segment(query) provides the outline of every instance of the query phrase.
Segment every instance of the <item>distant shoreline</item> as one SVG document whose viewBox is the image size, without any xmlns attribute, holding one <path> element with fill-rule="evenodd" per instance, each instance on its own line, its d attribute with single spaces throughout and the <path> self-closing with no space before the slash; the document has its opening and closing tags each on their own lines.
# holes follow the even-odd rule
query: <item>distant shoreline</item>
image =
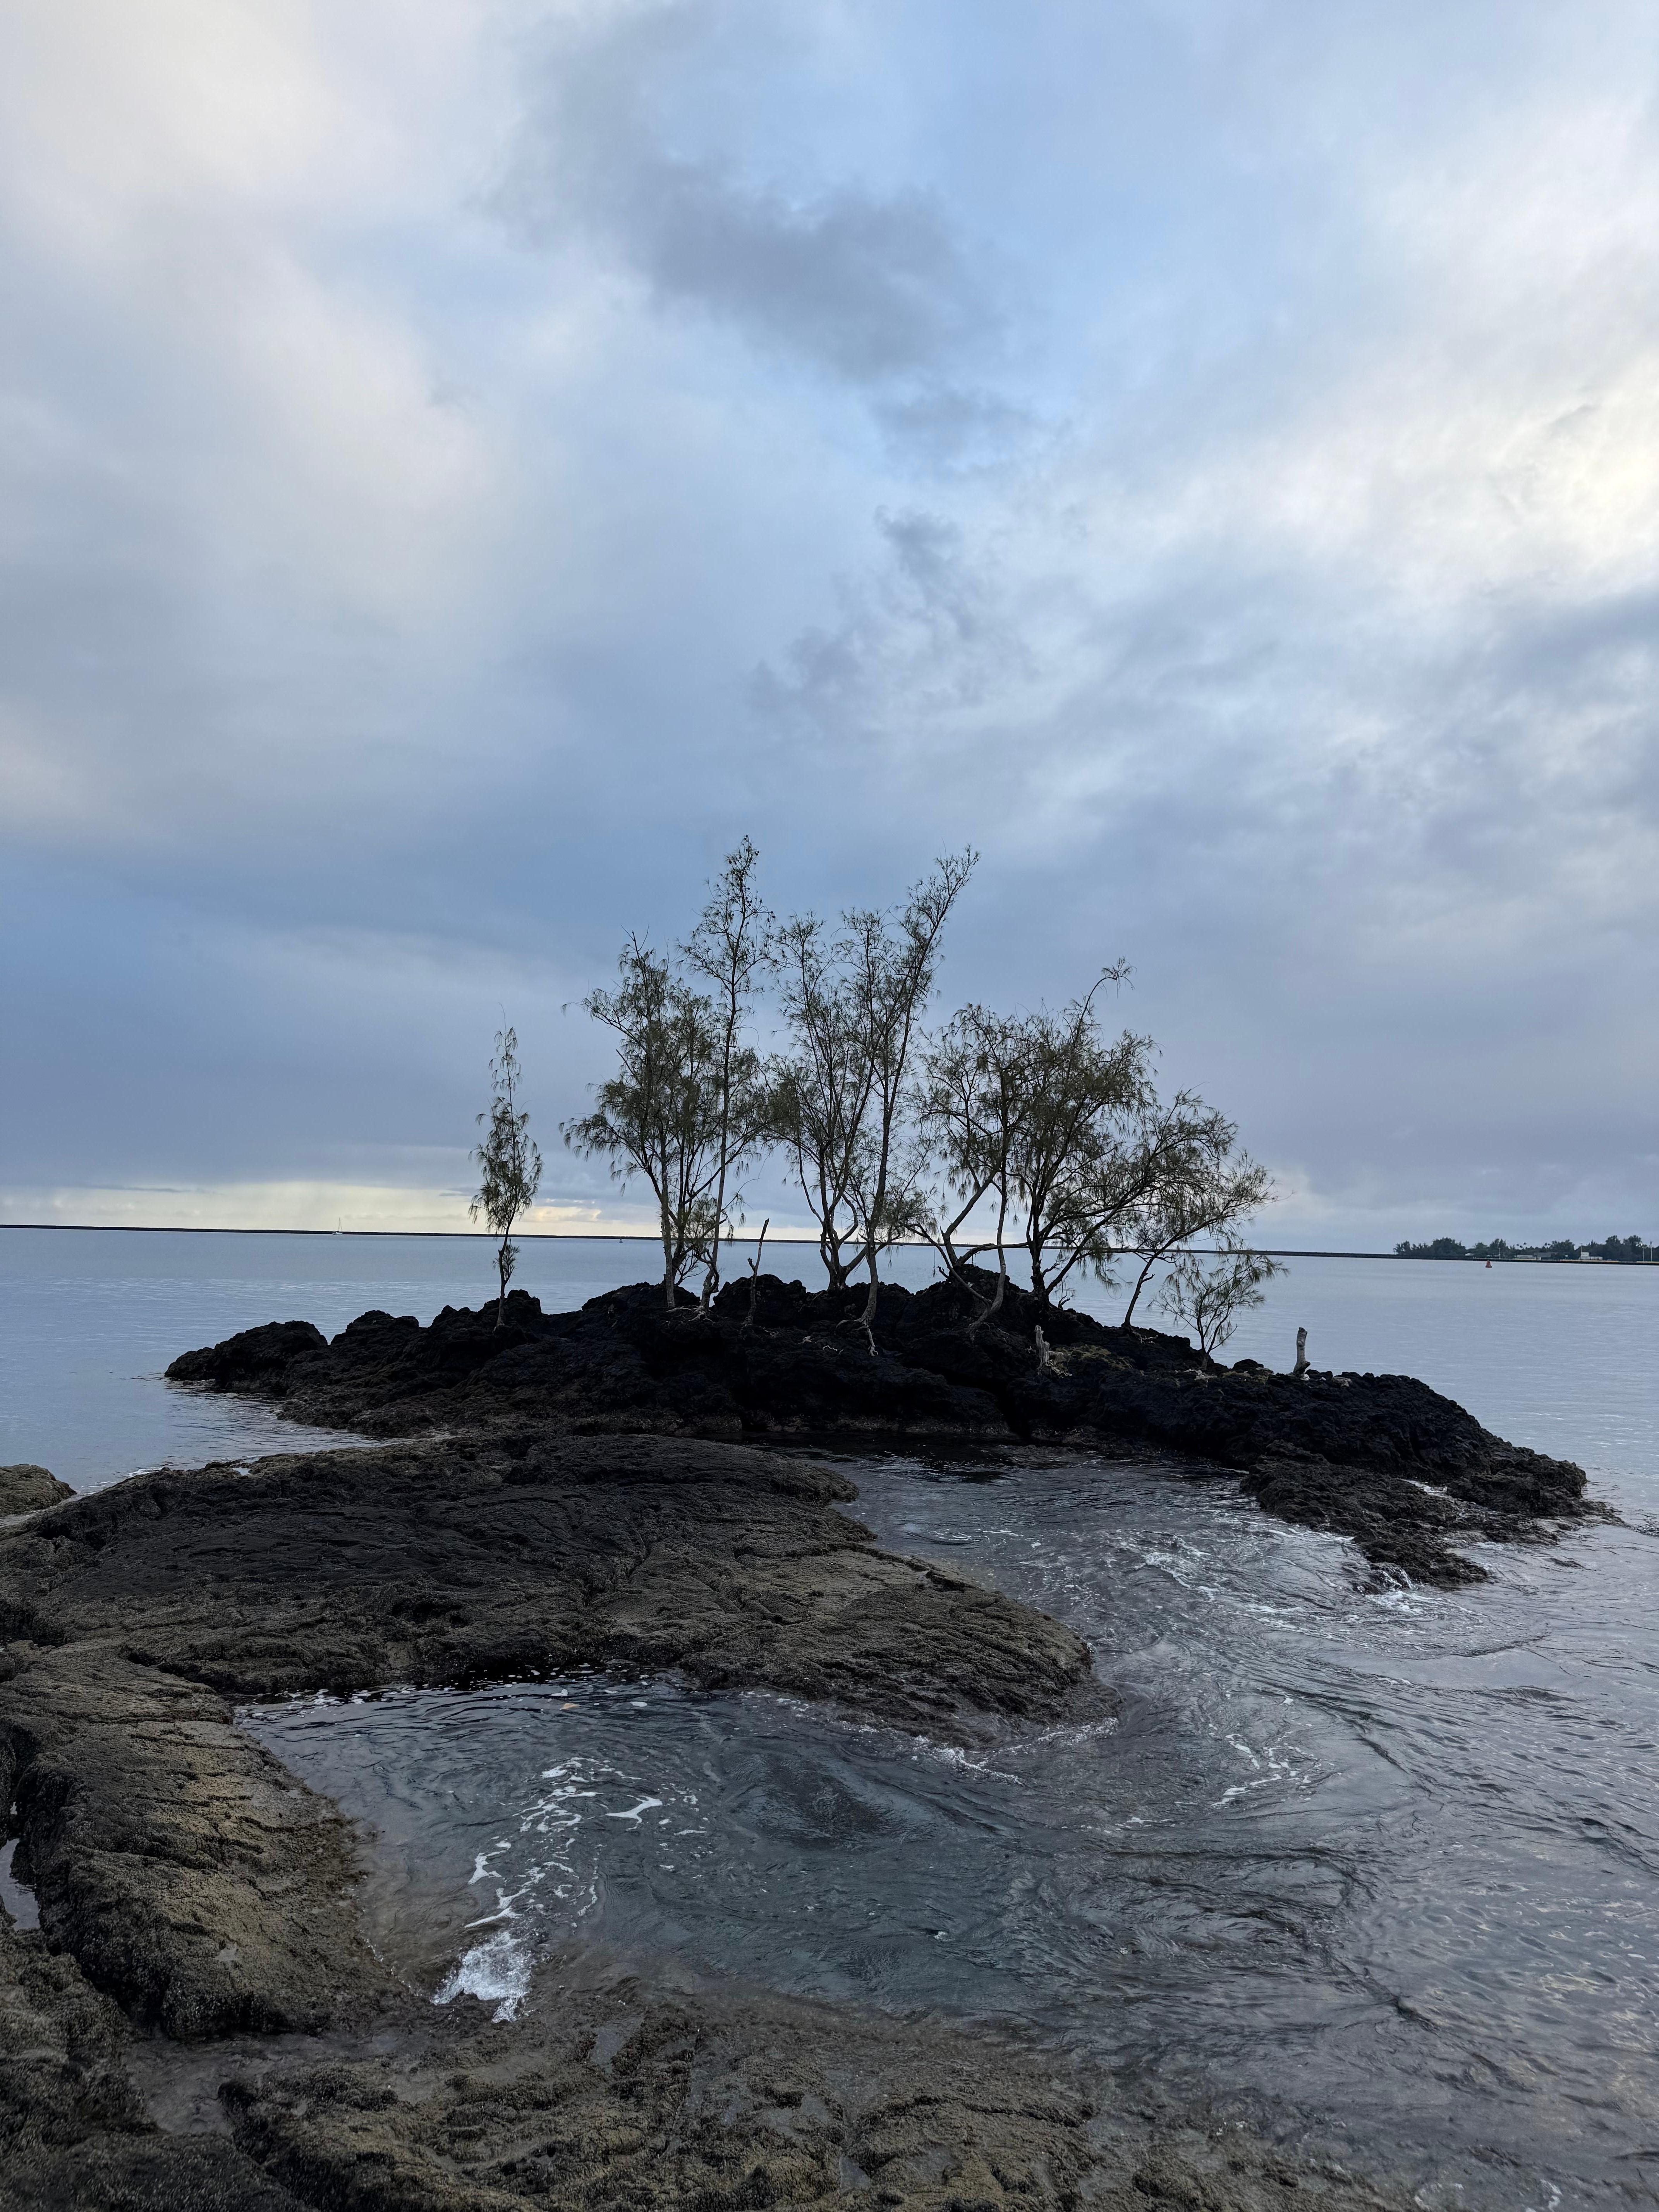
<svg viewBox="0 0 1659 2212">
<path fill-rule="evenodd" d="M 295 1237 L 371 1240 L 447 1239 L 494 1243 L 495 1238 L 487 1231 L 330 1231 L 320 1229 L 3 1222 L 0 1230 L 53 1231 L 66 1233 Z M 1317 1249 L 1252 1247 L 1269 1256 L 1289 1258 L 1331 1257 L 1389 1261 L 1406 1264 L 1498 1266 L 1538 1264 L 1547 1266 L 1615 1264 L 1626 1267 L 1659 1267 L 1659 1260 L 1611 1263 L 1574 1261 L 1494 1260 L 1489 1262 L 1468 1254 L 1425 1260 L 1422 1255 L 1384 1252 Z M 656 1245 L 659 1239 L 650 1232 L 515 1231 L 514 1242 L 589 1242 Z M 768 1246 L 817 1249 L 817 1238 L 768 1235 Z M 901 1240 L 891 1249 L 924 1250 L 933 1249 L 921 1240 Z M 738 1236 L 726 1241 L 739 1245 L 758 1243 L 755 1237 Z"/>
</svg>

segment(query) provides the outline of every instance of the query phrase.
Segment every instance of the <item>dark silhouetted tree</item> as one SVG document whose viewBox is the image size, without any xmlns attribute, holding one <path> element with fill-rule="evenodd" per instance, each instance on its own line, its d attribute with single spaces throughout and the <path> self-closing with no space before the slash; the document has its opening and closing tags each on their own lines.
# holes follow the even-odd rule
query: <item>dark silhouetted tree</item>
<svg viewBox="0 0 1659 2212">
<path fill-rule="evenodd" d="M 1208 1237 L 1230 1255 L 1243 1249 L 1237 1234 L 1240 1225 L 1272 1199 L 1271 1180 L 1266 1170 L 1237 1148 L 1237 1127 L 1190 1093 L 1182 1092 L 1166 1107 L 1158 1107 L 1146 1118 L 1142 1152 L 1151 1170 L 1146 1191 L 1121 1226 L 1121 1249 L 1141 1261 L 1121 1325 L 1129 1327 L 1138 1302 L 1155 1267 L 1200 1237 Z"/>
<path fill-rule="evenodd" d="M 1262 1304 L 1266 1282 L 1288 1272 L 1267 1255 L 1237 1248 L 1213 1258 L 1190 1253 L 1179 1255 L 1158 1293 L 1159 1302 L 1197 1338 L 1200 1353 L 1209 1359 L 1231 1338 L 1243 1311 Z"/>
</svg>

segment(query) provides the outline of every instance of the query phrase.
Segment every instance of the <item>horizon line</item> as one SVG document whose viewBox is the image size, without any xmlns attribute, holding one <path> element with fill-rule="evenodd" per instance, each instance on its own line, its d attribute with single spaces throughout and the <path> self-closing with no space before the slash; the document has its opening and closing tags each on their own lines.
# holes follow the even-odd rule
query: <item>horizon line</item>
<svg viewBox="0 0 1659 2212">
<path fill-rule="evenodd" d="M 395 1239 L 441 1238 L 493 1243 L 498 1240 L 488 1231 L 360 1230 L 163 1224 L 0 1222 L 0 1229 L 88 1233 L 281 1236 L 324 1238 Z M 525 1231 L 513 1241 L 635 1243 L 655 1246 L 660 1242 L 653 1233 L 636 1231 Z M 1373 1260 L 1409 1260 L 1426 1255 L 1376 1251 L 1306 1248 L 1251 1247 L 1248 1249 L 1269 1257 L 1337 1257 Z M 766 1237 L 767 1243 L 817 1250 L 817 1239 L 797 1235 Z M 929 1251 L 934 1249 L 924 1240 L 897 1240 L 889 1249 Z M 723 1240 L 728 1244 L 758 1243 L 755 1236 L 738 1236 Z M 1134 1248 L 1114 1248 L 1114 1256 L 1127 1256 Z M 1465 1263 L 1480 1265 L 1470 1253 L 1460 1256 Z M 1218 1248 L 1189 1248 L 1207 1254 Z M 1446 1260 L 1436 1259 L 1431 1264 L 1447 1264 Z M 1653 1265 L 1652 1261 L 1624 1264 Z M 1459 1255 L 1447 1255 L 1455 1265 Z"/>
</svg>

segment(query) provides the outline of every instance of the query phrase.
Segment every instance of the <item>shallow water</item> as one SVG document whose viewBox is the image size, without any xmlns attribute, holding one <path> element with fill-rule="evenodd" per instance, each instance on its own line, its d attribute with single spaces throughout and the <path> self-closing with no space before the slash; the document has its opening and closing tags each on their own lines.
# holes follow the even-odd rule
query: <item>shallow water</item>
<svg viewBox="0 0 1659 2212">
<path fill-rule="evenodd" d="M 696 1696 L 665 1685 L 585 1680 L 289 1706 L 250 1717 L 259 1737 L 377 1832 L 370 1908 L 382 1942 L 443 1998 L 465 1988 L 510 2014 L 537 1955 L 586 1941 L 817 1994 L 994 2019 L 1089 2052 L 1145 2105 L 1202 2100 L 1465 2192 L 1469 2203 L 1595 2202 L 1659 2184 L 1659 1685 L 1650 1627 L 1656 1540 L 1633 1528 L 1593 1528 L 1553 1549 L 1484 1552 L 1497 1580 L 1473 1594 L 1364 1593 L 1340 1541 L 1273 1523 L 1228 1492 L 1102 1461 L 1022 1466 L 986 1481 L 906 1459 L 852 1464 L 862 1516 L 886 1546 L 947 1561 L 1073 1623 L 1123 1699 L 1121 1719 L 961 1753 L 761 1696 Z"/>
<path fill-rule="evenodd" d="M 368 1902 L 379 1937 L 436 1996 L 467 1987 L 509 2009 L 538 1956 L 584 1943 L 810 1992 L 993 2020 L 1090 2053 L 1142 2105 L 1205 2101 L 1383 2170 L 1407 2165 L 1425 2206 L 1659 2202 L 1659 1640 L 1654 1598 L 1659 1558 L 1659 1271 L 1297 1261 L 1231 1347 L 1286 1366 L 1300 1322 L 1318 1364 L 1419 1372 L 1509 1436 L 1580 1460 L 1625 1522 L 1575 1530 L 1558 1548 L 1483 1551 L 1495 1580 L 1474 1591 L 1366 1593 L 1341 1542 L 1272 1522 L 1232 1493 L 1141 1468 L 1036 1455 L 986 1480 L 912 1458 L 848 1462 L 878 1540 L 982 1578 L 1074 1624 L 1123 1702 L 1116 1724 L 1051 1732 L 968 1756 L 763 1696 L 695 1697 L 669 1685 L 592 1680 L 286 1707 L 250 1717 L 256 1733 L 374 1831 Z M 331 1332 L 368 1304 L 422 1315 L 487 1294 L 487 1253 L 465 1240 L 88 1236 L 0 1233 L 0 1459 L 38 1459 L 85 1488 L 165 1458 L 183 1463 L 306 1443 L 269 1410 L 165 1386 L 159 1370 L 176 1352 L 268 1318 L 304 1315 Z M 638 1247 L 527 1244 L 521 1279 L 550 1306 L 569 1305 L 645 1268 Z"/>
</svg>

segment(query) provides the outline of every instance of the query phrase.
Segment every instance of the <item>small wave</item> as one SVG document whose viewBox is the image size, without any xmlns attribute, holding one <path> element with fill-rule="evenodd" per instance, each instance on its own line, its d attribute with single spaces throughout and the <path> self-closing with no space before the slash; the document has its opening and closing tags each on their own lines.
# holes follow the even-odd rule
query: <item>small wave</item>
<svg viewBox="0 0 1659 2212">
<path fill-rule="evenodd" d="M 497 2023 L 513 2021 L 531 1985 L 532 1963 L 528 1948 L 522 1939 L 506 1929 L 465 1953 L 433 1997 L 434 2005 L 447 2005 L 463 1995 L 495 2005 L 494 2019 Z"/>
</svg>

